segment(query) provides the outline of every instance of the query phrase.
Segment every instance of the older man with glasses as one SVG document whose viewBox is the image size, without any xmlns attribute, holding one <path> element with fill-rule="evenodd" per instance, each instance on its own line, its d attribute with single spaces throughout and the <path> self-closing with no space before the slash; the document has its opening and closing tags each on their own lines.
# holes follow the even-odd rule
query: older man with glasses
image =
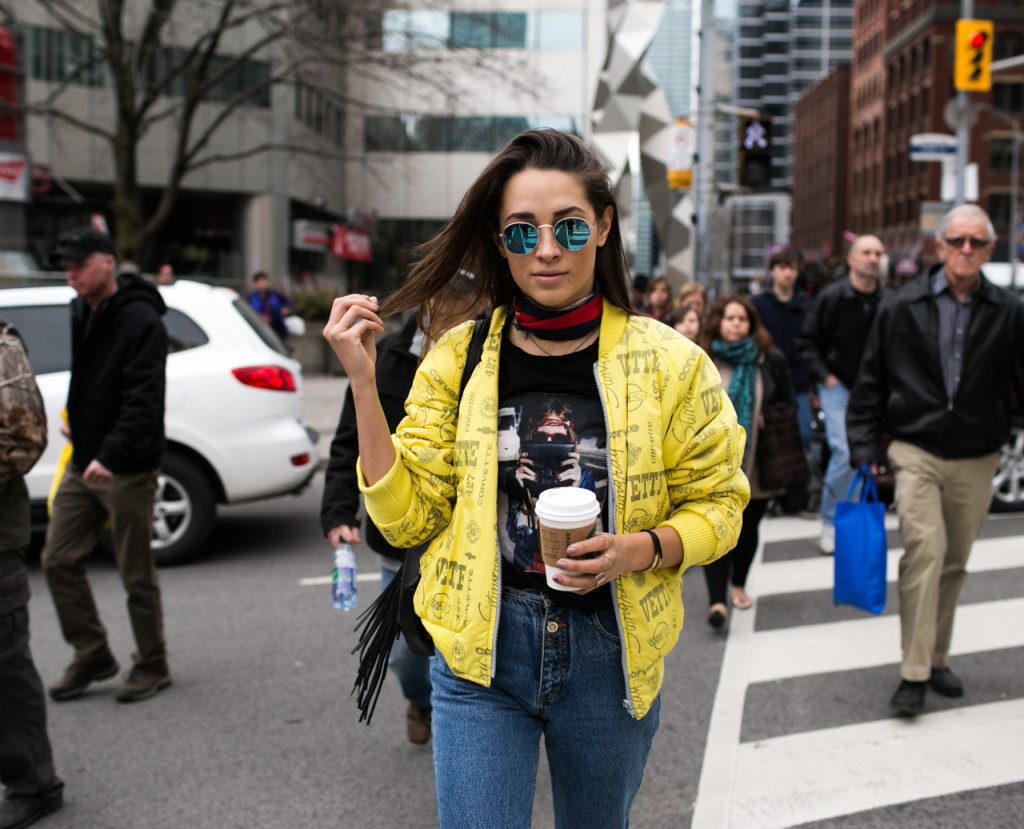
<svg viewBox="0 0 1024 829">
<path fill-rule="evenodd" d="M 1009 437 L 1011 388 L 1024 401 L 1024 306 L 1015 296 L 989 282 L 980 270 L 991 254 L 996 235 L 987 214 L 975 205 L 961 205 L 946 213 L 938 228 L 940 264 L 883 303 L 871 331 L 846 414 L 851 459 L 874 464 L 880 459 L 882 430 L 894 438 L 887 453 L 894 470 L 904 552 L 898 569 L 902 646 L 901 682 L 890 704 L 901 715 L 916 715 L 923 710 L 927 687 L 946 697 L 963 696 L 963 684 L 950 668 L 949 652 L 956 605 L 966 577 L 966 564 L 974 541 L 986 520 L 1000 447 Z"/>
</svg>

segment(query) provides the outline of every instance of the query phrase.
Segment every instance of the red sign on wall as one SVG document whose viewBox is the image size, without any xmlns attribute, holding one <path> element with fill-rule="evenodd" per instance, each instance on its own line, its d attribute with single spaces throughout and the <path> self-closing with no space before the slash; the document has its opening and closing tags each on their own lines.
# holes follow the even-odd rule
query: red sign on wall
<svg viewBox="0 0 1024 829">
<path fill-rule="evenodd" d="M 9 104 L 20 105 L 19 92 L 19 61 L 16 41 L 8 28 L 0 26 L 0 101 Z M 18 114 L 10 110 L 0 110 L 0 139 L 15 141 L 20 138 L 20 119 Z"/>
<path fill-rule="evenodd" d="M 338 258 L 350 260 L 368 262 L 372 262 L 371 240 L 368 234 L 354 230 L 344 225 L 336 224 L 332 226 L 332 251 Z"/>
</svg>

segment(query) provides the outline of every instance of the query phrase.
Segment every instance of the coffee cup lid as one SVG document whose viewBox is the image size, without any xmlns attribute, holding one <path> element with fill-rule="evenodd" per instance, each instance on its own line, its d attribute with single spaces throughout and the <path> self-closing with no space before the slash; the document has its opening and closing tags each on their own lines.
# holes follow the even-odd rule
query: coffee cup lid
<svg viewBox="0 0 1024 829">
<path fill-rule="evenodd" d="M 591 490 L 576 487 L 558 487 L 548 489 L 541 492 L 536 503 L 538 514 L 543 513 L 552 518 L 585 518 L 596 517 L 601 510 L 595 495 Z"/>
</svg>

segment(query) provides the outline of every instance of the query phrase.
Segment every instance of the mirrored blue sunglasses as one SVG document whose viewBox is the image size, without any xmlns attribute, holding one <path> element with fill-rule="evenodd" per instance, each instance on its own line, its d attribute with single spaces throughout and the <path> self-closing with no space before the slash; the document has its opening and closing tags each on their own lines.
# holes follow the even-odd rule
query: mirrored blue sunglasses
<svg viewBox="0 0 1024 829">
<path fill-rule="evenodd" d="M 502 230 L 502 240 L 505 247 L 511 254 L 522 255 L 531 253 L 539 243 L 539 229 L 546 227 L 552 228 L 555 239 L 559 246 L 568 251 L 577 251 L 586 246 L 594 226 L 587 223 L 585 219 L 578 217 L 568 217 L 560 220 L 553 225 L 547 224 L 538 226 L 525 222 L 515 222 L 508 225 Z"/>
</svg>

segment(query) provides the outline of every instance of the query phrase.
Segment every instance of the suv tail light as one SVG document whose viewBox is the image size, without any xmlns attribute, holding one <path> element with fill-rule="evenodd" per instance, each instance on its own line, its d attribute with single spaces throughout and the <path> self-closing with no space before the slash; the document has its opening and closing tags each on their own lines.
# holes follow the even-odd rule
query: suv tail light
<svg viewBox="0 0 1024 829">
<path fill-rule="evenodd" d="M 293 392 L 297 390 L 294 378 L 291 372 L 284 367 L 269 365 L 236 368 L 232 370 L 233 375 L 242 383 L 249 386 L 271 390 Z"/>
</svg>

